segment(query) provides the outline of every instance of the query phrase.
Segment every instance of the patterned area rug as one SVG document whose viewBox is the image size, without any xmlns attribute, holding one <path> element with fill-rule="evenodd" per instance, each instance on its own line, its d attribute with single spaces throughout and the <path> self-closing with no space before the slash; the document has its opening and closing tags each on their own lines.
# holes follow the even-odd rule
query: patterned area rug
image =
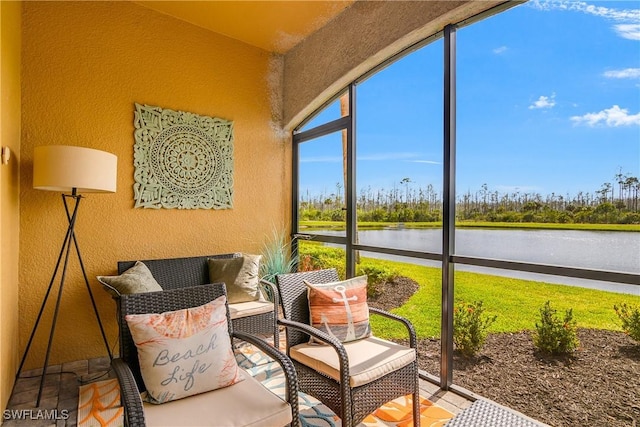
<svg viewBox="0 0 640 427">
<path fill-rule="evenodd" d="M 284 396 L 284 378 L 278 364 L 252 346 L 245 344 L 238 348 L 236 354 L 236 359 L 241 366 L 272 391 L 282 397 Z M 388 402 L 366 418 L 361 425 L 368 427 L 385 427 L 389 426 L 402 427 L 409 427 L 413 426 L 412 415 L 412 396 L 406 396 Z M 334 427 L 341 426 L 341 420 L 327 407 L 316 399 L 304 393 L 299 393 L 299 405 L 302 427 Z M 421 426 L 432 427 L 444 426 L 449 420 L 453 418 L 453 414 L 421 397 Z"/>
<path fill-rule="evenodd" d="M 118 379 L 109 379 L 81 386 L 79 390 L 78 415 L 77 422 L 77 426 L 93 427 L 110 427 L 123 426 L 123 409 L 120 405 L 120 395 Z"/>
<path fill-rule="evenodd" d="M 118 380 L 112 379 L 80 386 L 78 410 L 78 427 L 114 427 L 123 425 L 123 413 L 120 405 Z M 236 359 L 239 365 L 275 393 L 284 397 L 284 377 L 278 364 L 250 345 L 244 344 L 239 347 L 236 352 Z M 413 426 L 412 415 L 412 396 L 405 396 L 389 402 L 368 416 L 360 426 L 365 427 L 409 427 Z M 341 426 L 341 421 L 330 409 L 311 396 L 300 393 L 299 402 L 302 427 L 336 427 Z M 421 425 L 425 427 L 437 427 L 444 426 L 449 420 L 453 418 L 453 414 L 421 397 Z"/>
</svg>

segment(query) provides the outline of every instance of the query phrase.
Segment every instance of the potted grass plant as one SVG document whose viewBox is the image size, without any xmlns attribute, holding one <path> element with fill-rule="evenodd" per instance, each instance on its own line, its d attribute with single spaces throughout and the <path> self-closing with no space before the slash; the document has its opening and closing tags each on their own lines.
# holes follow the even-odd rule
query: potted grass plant
<svg viewBox="0 0 640 427">
<path fill-rule="evenodd" d="M 260 278 L 274 283 L 276 274 L 280 274 L 293 272 L 296 264 L 295 254 L 292 253 L 292 246 L 284 231 L 274 228 L 270 237 L 263 243 L 262 258 L 260 268 Z"/>
</svg>

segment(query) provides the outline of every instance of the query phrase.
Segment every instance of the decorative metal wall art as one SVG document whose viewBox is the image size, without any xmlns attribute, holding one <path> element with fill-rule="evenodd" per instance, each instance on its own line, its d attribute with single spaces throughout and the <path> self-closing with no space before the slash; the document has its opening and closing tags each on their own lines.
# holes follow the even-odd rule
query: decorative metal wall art
<svg viewBox="0 0 640 427">
<path fill-rule="evenodd" d="M 217 118 L 202 116 L 187 112 L 177 111 L 136 103 L 134 120 L 135 132 L 134 159 L 135 175 L 134 192 L 136 208 L 221 209 L 233 208 L 233 122 Z"/>
</svg>

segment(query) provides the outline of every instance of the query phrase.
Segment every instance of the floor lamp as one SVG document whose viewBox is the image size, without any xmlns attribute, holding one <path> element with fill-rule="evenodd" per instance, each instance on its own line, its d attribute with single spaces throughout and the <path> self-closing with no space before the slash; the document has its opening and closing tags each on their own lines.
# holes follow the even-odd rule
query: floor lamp
<svg viewBox="0 0 640 427">
<path fill-rule="evenodd" d="M 18 380 L 25 361 L 57 277 L 60 273 L 59 286 L 40 383 L 36 404 L 39 408 L 57 319 L 70 255 L 73 246 L 75 250 L 98 324 L 110 359 L 112 355 L 89 283 L 74 230 L 81 198 L 80 192 L 116 192 L 117 157 L 111 153 L 83 147 L 52 145 L 36 147 L 34 151 L 33 172 L 34 189 L 63 192 L 62 198 L 68 222 L 68 228 L 47 290 L 16 375 Z"/>
</svg>

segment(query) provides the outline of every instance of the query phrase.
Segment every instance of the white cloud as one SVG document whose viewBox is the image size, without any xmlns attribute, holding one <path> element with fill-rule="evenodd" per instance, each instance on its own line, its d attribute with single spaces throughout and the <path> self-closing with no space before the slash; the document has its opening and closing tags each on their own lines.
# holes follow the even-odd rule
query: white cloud
<svg viewBox="0 0 640 427">
<path fill-rule="evenodd" d="M 595 6 L 583 1 L 567 0 L 534 0 L 529 3 L 530 6 L 543 11 L 556 10 L 565 10 L 581 12 L 608 19 L 619 21 L 640 21 L 640 9 L 615 9 L 602 6 Z"/>
<path fill-rule="evenodd" d="M 441 162 L 428 160 L 408 160 L 406 161 L 414 163 L 431 164 L 438 165 L 442 164 Z"/>
<path fill-rule="evenodd" d="M 585 2 L 575 2 L 575 10 L 582 11 L 588 14 L 618 21 L 636 21 L 640 20 L 640 9 L 627 9 L 619 10 L 601 6 L 590 5 Z"/>
<path fill-rule="evenodd" d="M 505 46 L 503 46 L 493 49 L 493 53 L 498 55 L 503 53 L 507 51 L 509 49 Z"/>
<path fill-rule="evenodd" d="M 393 152 L 391 153 L 378 153 L 358 156 L 357 160 L 370 161 L 376 161 L 399 160 L 405 160 L 415 158 L 419 156 L 419 155 L 415 153 L 405 152 L 399 152 L 397 153 Z"/>
<path fill-rule="evenodd" d="M 550 97 L 546 96 L 540 96 L 539 99 L 529 106 L 529 109 L 538 109 L 551 108 L 555 106 L 556 105 L 555 100 L 555 93 L 553 93 Z"/>
<path fill-rule="evenodd" d="M 554 10 L 575 11 L 592 15 L 613 21 L 618 22 L 613 28 L 621 37 L 633 40 L 640 40 L 640 9 L 616 9 L 603 6 L 595 6 L 583 1 L 565 0 L 534 0 L 527 4 L 536 9 L 546 11 Z"/>
<path fill-rule="evenodd" d="M 576 124 L 585 124 L 592 127 L 601 124 L 611 127 L 640 125 L 640 113 L 636 114 L 629 114 L 628 109 L 622 109 L 617 105 L 614 106 L 596 113 L 588 113 L 581 116 L 574 116 L 570 118 Z"/>
<path fill-rule="evenodd" d="M 627 68 L 620 70 L 614 70 L 606 71 L 603 75 L 608 78 L 629 78 L 633 79 L 640 78 L 640 68 Z"/>
<path fill-rule="evenodd" d="M 614 30 L 622 37 L 626 39 L 633 40 L 640 40 L 640 24 L 619 24 L 614 26 Z"/>
</svg>

